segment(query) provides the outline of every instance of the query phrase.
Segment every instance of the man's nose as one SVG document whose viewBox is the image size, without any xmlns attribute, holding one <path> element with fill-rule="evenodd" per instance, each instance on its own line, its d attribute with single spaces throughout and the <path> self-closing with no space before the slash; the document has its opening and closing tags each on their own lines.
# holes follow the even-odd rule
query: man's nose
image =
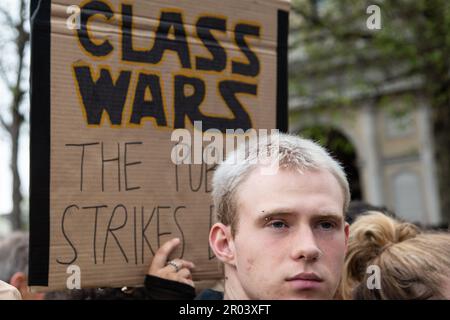
<svg viewBox="0 0 450 320">
<path fill-rule="evenodd" d="M 318 259 L 321 255 L 321 251 L 316 242 L 313 230 L 309 227 L 304 226 L 304 227 L 299 228 L 293 240 L 292 245 L 292 259 L 297 260 L 303 259 L 306 261 L 314 261 Z"/>
</svg>

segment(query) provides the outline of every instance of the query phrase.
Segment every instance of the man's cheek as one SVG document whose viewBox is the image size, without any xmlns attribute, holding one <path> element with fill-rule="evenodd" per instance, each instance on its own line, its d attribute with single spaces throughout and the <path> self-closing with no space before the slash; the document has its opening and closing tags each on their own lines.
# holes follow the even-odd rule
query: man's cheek
<svg viewBox="0 0 450 320">
<path fill-rule="evenodd" d="M 329 246 L 324 253 L 325 261 L 329 268 L 333 268 L 335 270 L 341 270 L 343 266 L 345 258 L 345 248 L 346 250 L 345 244 L 340 244 L 336 243 L 332 246 Z"/>
<path fill-rule="evenodd" d="M 250 257 L 246 259 L 245 268 L 245 269 L 247 273 L 251 273 L 254 272 L 255 263 L 255 259 L 251 257 Z"/>
</svg>

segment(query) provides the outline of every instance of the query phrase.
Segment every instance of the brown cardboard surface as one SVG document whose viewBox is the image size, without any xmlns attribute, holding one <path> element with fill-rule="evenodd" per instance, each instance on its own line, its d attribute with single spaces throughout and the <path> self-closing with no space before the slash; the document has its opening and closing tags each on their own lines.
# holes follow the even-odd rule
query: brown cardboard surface
<svg viewBox="0 0 450 320">
<path fill-rule="evenodd" d="M 194 281 L 220 279 L 222 272 L 220 265 L 209 249 L 208 236 L 214 210 L 210 195 L 210 184 L 213 172 L 211 165 L 174 165 L 170 157 L 174 143 L 170 138 L 175 126 L 175 90 L 175 77 L 180 76 L 199 78 L 205 85 L 205 95 L 199 108 L 200 114 L 210 118 L 234 119 L 233 111 L 222 97 L 219 82 L 229 80 L 244 83 L 257 88 L 254 94 L 242 93 L 235 95 L 249 117 L 253 128 L 276 128 L 277 30 L 277 9 L 289 10 L 289 1 L 258 0 L 254 1 L 233 0 L 221 1 L 203 0 L 181 1 L 175 0 L 153 1 L 95 1 L 51 0 L 50 99 L 50 221 L 48 289 L 64 289 L 68 278 L 67 267 L 74 264 L 80 267 L 81 287 L 113 287 L 141 285 L 154 253 L 161 244 L 172 237 L 181 237 L 182 243 L 174 256 L 195 261 Z M 123 57 L 123 37 L 131 34 L 134 51 L 150 50 L 155 42 L 155 32 L 160 26 L 161 12 L 172 13 L 182 18 L 188 49 L 188 59 L 183 62 L 174 50 L 165 50 L 159 63 L 127 61 Z M 96 81 L 109 74 L 117 85 L 120 72 L 125 76 L 129 75 L 128 88 L 119 123 L 115 125 L 104 109 L 99 124 L 88 124 L 88 102 L 98 91 L 83 92 L 82 82 Z M 67 28 L 68 7 L 74 5 L 84 8 L 93 2 L 101 3 L 114 13 L 108 20 L 101 11 L 88 19 L 88 34 L 94 47 L 107 43 L 113 48 L 107 56 L 95 56 L 81 44 L 77 31 Z M 226 31 L 214 30 L 210 32 L 226 52 L 226 68 L 218 71 L 197 70 L 197 57 L 212 59 L 212 54 L 198 37 L 197 21 L 202 17 L 214 17 L 226 20 Z M 142 117 L 140 123 L 131 123 L 139 82 L 148 75 L 158 78 L 164 107 L 158 124 L 154 117 Z M 233 63 L 249 64 L 248 58 L 240 48 L 235 30 L 238 24 L 252 26 L 259 29 L 259 36 L 246 35 L 244 39 L 259 61 L 259 73 L 252 76 L 233 73 Z M 155 92 L 146 87 L 143 99 L 147 101 L 155 100 Z M 185 128 L 193 129 L 192 120 L 187 116 L 180 120 Z M 133 17 L 121 15 L 125 5 L 132 9 Z M 133 30 L 124 30 L 124 21 L 132 18 Z M 175 26 L 171 25 L 167 39 L 173 41 Z M 185 86 L 183 94 L 187 96 L 193 93 L 192 86 Z M 91 80 L 85 76 L 80 82 L 82 69 L 88 70 Z M 104 95 L 118 100 L 112 91 Z"/>
</svg>

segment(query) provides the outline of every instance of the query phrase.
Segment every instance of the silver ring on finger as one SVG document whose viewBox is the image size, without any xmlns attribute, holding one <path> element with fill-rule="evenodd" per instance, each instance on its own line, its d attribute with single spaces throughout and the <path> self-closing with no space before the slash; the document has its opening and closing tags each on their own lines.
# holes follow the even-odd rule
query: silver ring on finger
<svg viewBox="0 0 450 320">
<path fill-rule="evenodd" d="M 167 261 L 167 265 L 169 265 L 175 268 L 175 272 L 178 272 L 180 270 L 180 266 L 175 262 L 173 260 L 168 262 Z"/>
</svg>

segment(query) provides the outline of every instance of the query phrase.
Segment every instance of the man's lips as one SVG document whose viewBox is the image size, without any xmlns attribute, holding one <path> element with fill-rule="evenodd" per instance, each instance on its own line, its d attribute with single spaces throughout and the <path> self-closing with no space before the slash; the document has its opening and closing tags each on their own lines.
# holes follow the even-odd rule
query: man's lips
<svg viewBox="0 0 450 320">
<path fill-rule="evenodd" d="M 300 280 L 306 280 L 322 282 L 324 280 L 315 273 L 302 272 L 292 277 L 288 278 L 287 277 L 287 281 Z"/>
<path fill-rule="evenodd" d="M 314 273 L 308 273 L 304 272 L 288 278 L 286 280 L 294 289 L 299 290 L 317 289 L 321 284 L 324 281 L 321 277 Z"/>
</svg>

